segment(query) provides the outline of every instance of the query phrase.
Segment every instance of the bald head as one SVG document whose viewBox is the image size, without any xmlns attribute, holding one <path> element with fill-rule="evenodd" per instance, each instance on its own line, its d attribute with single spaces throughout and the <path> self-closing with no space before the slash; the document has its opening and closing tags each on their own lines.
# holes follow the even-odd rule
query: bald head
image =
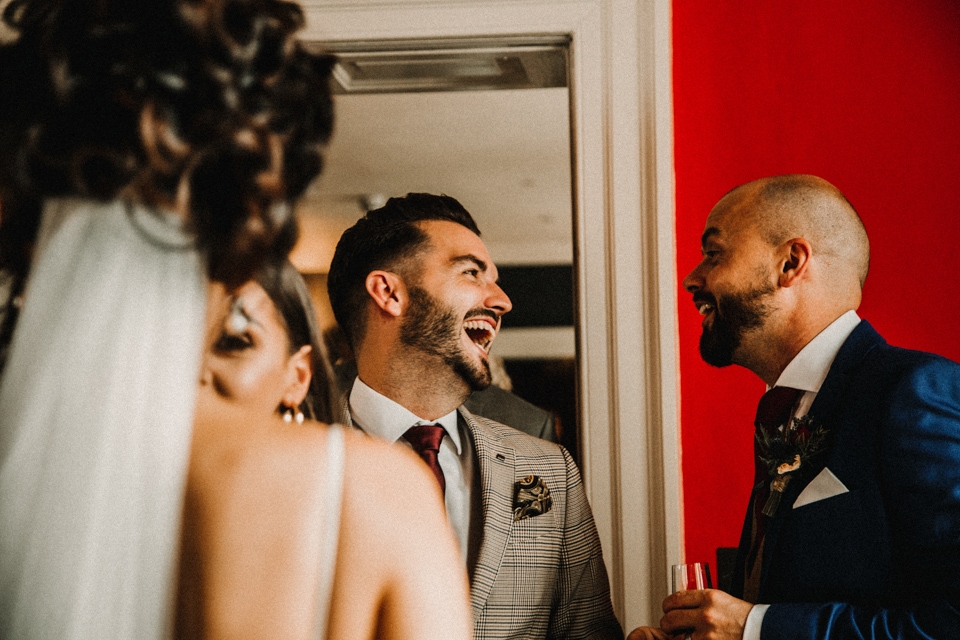
<svg viewBox="0 0 960 640">
<path fill-rule="evenodd" d="M 723 197 L 718 206 L 736 207 L 751 217 L 758 230 L 770 244 L 777 245 L 792 238 L 803 237 L 811 243 L 815 251 L 827 266 L 830 279 L 839 286 L 849 279 L 854 280 L 858 288 L 862 288 L 869 268 L 869 241 L 860 217 L 842 193 L 830 183 L 816 176 L 796 174 L 763 178 L 736 188 Z"/>
<path fill-rule="evenodd" d="M 762 179 L 740 186 L 725 195 L 709 214 L 701 240 L 702 260 L 683 280 L 703 318 L 700 351 L 705 361 L 718 367 L 734 363 L 748 368 L 771 386 L 800 350 L 842 314 L 858 308 L 869 263 L 869 244 L 860 218 L 844 196 L 828 182 L 814 176 L 790 175 Z"/>
</svg>

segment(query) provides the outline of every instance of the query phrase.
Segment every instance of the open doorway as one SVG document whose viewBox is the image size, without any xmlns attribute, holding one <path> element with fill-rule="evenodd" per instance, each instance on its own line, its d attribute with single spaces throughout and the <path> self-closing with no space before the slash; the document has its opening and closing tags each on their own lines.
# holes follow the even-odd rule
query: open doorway
<svg viewBox="0 0 960 640">
<path fill-rule="evenodd" d="M 492 355 L 503 361 L 515 394 L 554 416 L 548 437 L 567 446 L 579 463 L 579 426 L 577 403 L 576 341 L 574 329 L 573 210 L 568 75 L 568 41 L 567 37 L 543 36 L 317 44 L 338 54 L 336 73 L 337 129 L 327 154 L 328 168 L 301 203 L 302 239 L 291 257 L 310 282 L 324 330 L 334 324 L 326 297 L 325 276 L 338 236 L 368 210 L 390 198 L 412 192 L 444 193 L 458 199 L 473 215 L 514 305 L 493 348 Z"/>
</svg>

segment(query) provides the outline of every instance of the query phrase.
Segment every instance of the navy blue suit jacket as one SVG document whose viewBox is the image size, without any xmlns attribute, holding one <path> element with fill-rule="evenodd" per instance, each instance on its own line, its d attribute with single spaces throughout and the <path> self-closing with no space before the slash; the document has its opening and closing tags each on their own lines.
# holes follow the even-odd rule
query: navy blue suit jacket
<svg viewBox="0 0 960 640">
<path fill-rule="evenodd" d="M 960 639 L 960 364 L 935 355 L 892 347 L 865 321 L 860 323 L 842 346 L 810 410 L 811 417 L 828 429 L 828 450 L 821 459 L 788 484 L 777 515 L 767 523 L 758 602 L 771 604 L 762 622 L 761 640 Z M 850 491 L 793 509 L 798 494 L 826 466 Z M 743 561 L 749 542 L 749 513 L 741 540 L 733 591 L 743 590 Z"/>
</svg>

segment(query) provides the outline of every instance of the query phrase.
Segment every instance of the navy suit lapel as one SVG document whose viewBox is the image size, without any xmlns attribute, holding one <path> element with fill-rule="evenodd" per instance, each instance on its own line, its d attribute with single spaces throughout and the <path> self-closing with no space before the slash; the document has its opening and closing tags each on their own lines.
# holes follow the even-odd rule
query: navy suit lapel
<svg viewBox="0 0 960 640">
<path fill-rule="evenodd" d="M 827 376 L 808 413 L 831 433 L 838 429 L 843 425 L 831 424 L 839 403 L 849 387 L 853 375 L 869 352 L 876 347 L 886 343 L 867 321 L 861 321 L 840 348 Z M 807 469 L 797 481 L 790 482 L 782 498 L 780 513 L 766 524 L 763 554 L 763 568 L 759 589 L 760 601 L 764 601 L 765 587 L 770 578 L 769 568 L 775 553 L 778 539 L 789 511 L 802 490 L 825 467 L 825 460 L 821 459 L 819 463 Z M 745 527 L 746 544 L 742 536 L 738 560 L 746 554 L 744 544 L 750 545 L 748 528 L 751 524 L 748 517 Z M 738 567 L 740 582 L 742 586 L 742 561 Z M 831 434 L 831 440 L 836 434 Z"/>
<path fill-rule="evenodd" d="M 732 581 L 730 587 L 730 594 L 738 598 L 743 597 L 745 575 L 744 574 L 747 555 L 750 547 L 751 542 L 752 512 L 757 489 L 756 485 L 751 493 L 747 506 L 735 563 Z"/>
<path fill-rule="evenodd" d="M 826 421 L 835 413 L 837 403 L 849 385 L 852 375 L 859 367 L 863 360 L 872 349 L 886 343 L 883 339 L 872 327 L 867 321 L 861 321 L 841 347 L 820 390 L 815 399 L 809 413 L 819 420 Z"/>
</svg>

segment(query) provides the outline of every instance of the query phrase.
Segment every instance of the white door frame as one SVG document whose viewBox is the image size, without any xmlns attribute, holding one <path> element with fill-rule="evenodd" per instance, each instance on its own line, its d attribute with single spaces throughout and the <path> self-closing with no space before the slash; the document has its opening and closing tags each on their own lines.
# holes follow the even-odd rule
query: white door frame
<svg viewBox="0 0 960 640">
<path fill-rule="evenodd" d="M 327 41 L 344 41 L 545 34 L 568 34 L 571 39 L 571 111 L 578 352 L 583 471 L 610 575 L 615 611 L 626 629 L 659 621 L 661 600 L 667 594 L 669 564 L 679 561 L 683 549 L 678 439 L 679 390 L 677 353 L 670 0 L 303 0 L 308 22 L 305 38 Z"/>
</svg>

